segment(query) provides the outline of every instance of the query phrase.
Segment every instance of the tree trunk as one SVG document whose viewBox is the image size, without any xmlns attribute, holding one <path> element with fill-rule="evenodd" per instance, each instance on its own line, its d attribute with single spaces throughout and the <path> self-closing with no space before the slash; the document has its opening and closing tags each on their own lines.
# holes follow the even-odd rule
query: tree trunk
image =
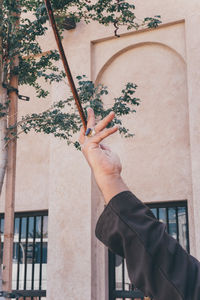
<svg viewBox="0 0 200 300">
<path fill-rule="evenodd" d="M 7 118 L 3 116 L 0 120 L 0 158 L 1 156 L 0 163 L 0 194 L 1 196 L 2 188 L 5 176 L 7 161 L 7 150 L 5 136 L 6 138 L 7 126 Z M 2 29 L 0 26 L 0 104 L 5 105 L 7 100 L 7 90 L 2 86 L 4 74 L 3 68 L 4 70 L 3 59 L 3 48 L 2 33 Z M 0 2 L 0 11 L 2 11 L 2 0 Z M 0 23 L 2 22 L 1 19 L 2 19 L 2 15 L 0 15 Z"/>
<path fill-rule="evenodd" d="M 7 127 L 7 118 L 2 118 L 0 121 L 0 196 L 1 194 L 2 188 L 5 176 L 7 164 L 7 159 L 8 153 L 7 148 L 5 144 L 5 139 Z M 7 98 L 7 92 L 2 86 L 2 84 L 0 84 L 0 103 L 3 104 L 6 102 Z M 2 269 L 0 266 L 0 289 L 2 292 Z M 4 297 L 0 297 L 0 300 L 4 300 L 5 299 Z M 1 243 L 1 233 L 0 235 L 0 245 Z M 0 260 L 0 265 L 1 267 L 2 263 Z M 1 247 L 0 249 L 0 255 L 1 253 Z"/>
<path fill-rule="evenodd" d="M 13 140 L 12 136 L 17 134 L 17 127 L 15 127 L 17 122 L 17 115 L 18 93 L 16 92 L 18 89 L 18 74 L 15 72 L 19 65 L 19 59 L 17 54 L 15 57 L 9 58 L 11 66 L 10 69 L 10 77 L 9 86 L 13 89 L 9 91 L 9 96 L 8 98 L 10 102 L 9 104 L 8 123 L 8 128 L 12 126 L 12 134 L 9 141 L 7 146 L 8 150 L 6 185 L 5 213 L 4 222 L 4 240 L 3 263 L 3 290 L 7 292 L 12 292 L 12 273 L 13 251 L 14 225 L 15 196 L 15 188 L 16 166 L 16 153 L 17 141 L 15 137 Z M 11 12 L 16 18 L 15 24 L 12 24 L 11 34 L 15 34 L 19 27 L 20 17 L 20 12 L 15 11 Z M 18 8 L 19 3 L 15 0 L 15 7 Z"/>
<path fill-rule="evenodd" d="M 15 197 L 15 187 L 16 165 L 16 152 L 17 140 L 13 139 L 8 142 L 8 160 L 7 165 L 6 188 L 5 210 L 4 233 L 4 240 L 3 263 L 3 290 L 8 292 L 12 292 L 12 271 L 13 249 L 14 225 L 14 219 Z M 10 92 L 9 118 L 8 125 L 11 126 L 15 125 L 17 121 L 17 108 L 18 96 L 16 92 Z M 17 88 L 18 86 L 18 76 L 12 76 L 10 83 L 12 87 Z M 18 58 L 15 58 L 14 64 L 17 65 L 18 63 Z"/>
<path fill-rule="evenodd" d="M 0 195 L 1 195 L 3 183 L 4 181 L 6 169 L 8 152 L 7 150 L 6 143 L 5 139 L 7 130 L 7 119 L 6 117 L 2 117 L 0 120 L 0 160 Z M 6 89 L 2 87 L 2 84 L 0 84 L 0 103 L 4 105 L 7 99 L 7 93 Z"/>
<path fill-rule="evenodd" d="M 0 160 L 0 195 L 1 195 L 3 183 L 5 175 L 6 170 L 7 158 L 7 148 L 5 145 L 6 141 L 5 141 L 7 126 L 7 119 L 6 117 L 2 117 L 1 119 L 0 117 L 0 155 L 1 159 Z M 4 74 L 3 54 L 3 41 L 2 34 L 3 34 L 2 30 L 2 26 L 1 26 L 3 18 L 2 11 L 3 0 L 0 0 L 0 103 L 4 106 L 7 100 L 7 90 L 2 86 Z"/>
<path fill-rule="evenodd" d="M 5 176 L 7 163 L 7 148 L 5 144 L 7 142 L 5 141 L 7 126 L 7 119 L 8 118 L 4 117 L 0 119 L 0 195 L 1 197 L 2 188 Z M 2 86 L 4 74 L 3 69 L 4 69 L 3 64 L 3 49 L 2 26 L 3 14 L 2 12 L 3 0 L 0 0 L 0 103 L 4 106 L 7 100 L 7 90 Z M 2 267 L 2 263 L 0 260 L 0 289 L 2 292 L 2 270 L 1 265 Z M 1 233 L 0 235 L 0 255 L 1 253 Z M 0 300 L 5 300 L 5 298 L 0 296 Z"/>
</svg>

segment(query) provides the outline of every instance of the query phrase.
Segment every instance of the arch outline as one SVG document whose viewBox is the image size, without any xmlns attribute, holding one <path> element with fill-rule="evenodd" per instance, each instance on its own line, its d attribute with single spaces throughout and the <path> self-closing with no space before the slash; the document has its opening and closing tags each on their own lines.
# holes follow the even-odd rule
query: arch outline
<svg viewBox="0 0 200 300">
<path fill-rule="evenodd" d="M 173 48 L 163 43 L 157 42 L 145 41 L 147 42 L 141 42 L 133 45 L 129 45 L 129 46 L 122 49 L 118 51 L 107 60 L 101 68 L 97 75 L 95 81 L 94 79 L 95 84 L 98 84 L 99 80 L 103 73 L 112 62 L 118 57 L 122 54 L 128 52 L 129 50 L 138 48 L 144 46 L 149 45 L 153 45 L 162 46 L 162 47 L 167 49 L 174 53 L 175 55 L 179 57 L 184 64 L 185 66 L 186 62 L 183 56 L 177 51 Z"/>
</svg>

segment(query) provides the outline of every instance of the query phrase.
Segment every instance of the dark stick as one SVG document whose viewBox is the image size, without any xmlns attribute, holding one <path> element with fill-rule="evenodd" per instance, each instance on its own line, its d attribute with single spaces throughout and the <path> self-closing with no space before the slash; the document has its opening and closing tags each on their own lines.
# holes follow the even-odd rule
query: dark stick
<svg viewBox="0 0 200 300">
<path fill-rule="evenodd" d="M 48 11 L 49 18 L 54 34 L 59 51 L 63 64 L 68 80 L 71 90 L 77 106 L 83 125 L 83 126 L 86 131 L 87 124 L 87 120 L 83 109 L 77 92 L 73 79 L 67 60 L 61 41 L 58 30 L 56 24 L 52 9 L 51 5 L 50 0 L 44 0 L 46 5 L 47 13 Z"/>
</svg>

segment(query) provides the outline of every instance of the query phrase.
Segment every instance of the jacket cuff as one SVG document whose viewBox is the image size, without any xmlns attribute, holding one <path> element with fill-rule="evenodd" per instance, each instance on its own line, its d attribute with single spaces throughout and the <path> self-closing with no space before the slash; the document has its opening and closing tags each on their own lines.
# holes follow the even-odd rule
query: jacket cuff
<svg viewBox="0 0 200 300">
<path fill-rule="evenodd" d="M 95 233 L 97 238 L 106 246 L 112 251 L 113 251 L 124 258 L 124 253 L 122 243 L 122 238 L 120 234 L 116 234 L 116 228 L 118 228 L 119 219 L 119 215 L 126 214 L 133 210 L 138 206 L 144 205 L 129 191 L 123 191 L 112 198 L 100 216 L 97 223 Z"/>
</svg>

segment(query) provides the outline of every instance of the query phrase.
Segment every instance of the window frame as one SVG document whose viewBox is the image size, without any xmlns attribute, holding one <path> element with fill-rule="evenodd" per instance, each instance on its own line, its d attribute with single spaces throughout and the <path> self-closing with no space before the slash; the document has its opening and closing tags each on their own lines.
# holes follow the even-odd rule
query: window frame
<svg viewBox="0 0 200 300">
<path fill-rule="evenodd" d="M 42 289 L 42 271 L 43 247 L 44 239 L 47 239 L 47 248 L 48 246 L 48 235 L 45 238 L 43 235 L 43 225 L 44 217 L 48 217 L 48 210 L 35 210 L 33 211 L 27 211 L 15 212 L 14 217 L 14 230 L 15 228 L 15 222 L 18 217 L 19 219 L 19 238 L 17 244 L 21 241 L 22 226 L 22 218 L 26 218 L 25 254 L 25 258 L 23 280 L 23 289 L 19 289 L 19 284 L 20 276 L 19 278 L 20 260 L 20 256 L 18 252 L 17 261 L 17 268 L 16 289 L 12 289 L 12 293 L 15 298 L 22 297 L 26 298 L 27 297 L 40 297 L 37 299 L 45 299 L 42 297 L 46 297 L 46 290 Z M 40 245 L 40 249 L 39 276 L 39 288 L 34 288 L 34 272 L 35 264 L 34 260 L 35 256 L 36 234 L 36 218 L 41 216 L 41 236 L 37 238 L 41 240 L 39 241 Z M 27 289 L 26 283 L 27 279 L 27 269 L 28 261 L 27 263 L 28 256 L 27 258 L 28 250 L 28 234 L 29 218 L 33 217 L 33 251 L 33 255 L 31 265 L 32 265 L 31 274 L 31 289 Z M 0 213 L 0 222 L 1 240 L 1 244 L 3 244 L 3 234 L 1 226 L 2 226 L 2 219 L 4 219 L 4 213 Z M 1 251 L 2 256 L 3 251 Z M 47 235 L 48 231 L 47 229 Z"/>
</svg>

